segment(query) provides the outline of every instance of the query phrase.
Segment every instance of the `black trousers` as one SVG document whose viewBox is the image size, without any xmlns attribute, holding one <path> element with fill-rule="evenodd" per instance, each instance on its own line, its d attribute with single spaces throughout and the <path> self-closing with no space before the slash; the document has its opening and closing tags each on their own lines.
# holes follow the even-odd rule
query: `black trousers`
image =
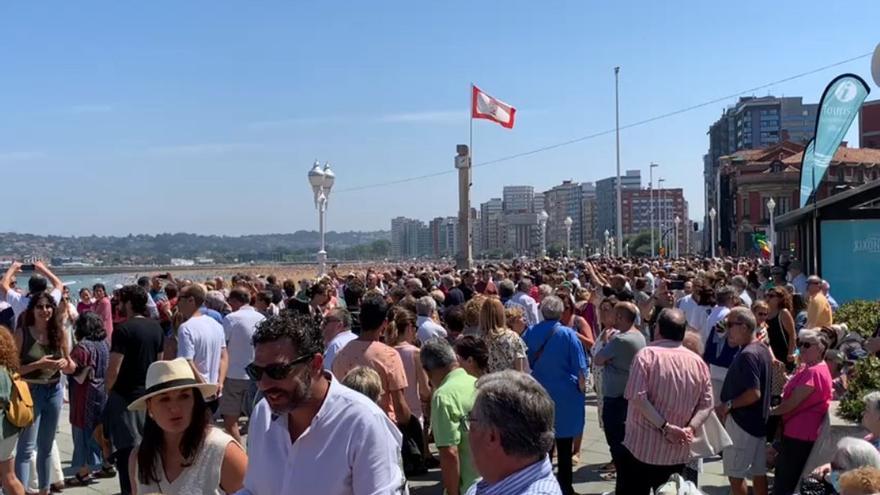
<svg viewBox="0 0 880 495">
<path fill-rule="evenodd" d="M 790 495 L 794 492 L 797 485 L 800 480 L 801 474 L 811 453 L 814 442 L 799 440 L 788 437 L 783 435 L 780 444 L 780 451 L 777 457 L 775 473 L 773 495 Z"/>
<path fill-rule="evenodd" d="M 683 473 L 686 464 L 670 465 L 653 465 L 644 463 L 635 458 L 627 448 L 623 446 L 620 462 L 617 466 L 617 475 L 615 493 L 623 495 L 648 495 L 668 480 L 671 475 Z"/>
<path fill-rule="evenodd" d="M 625 437 L 628 402 L 624 397 L 610 398 L 607 397 L 603 399 L 602 417 L 604 429 L 604 434 L 611 453 L 612 460 L 617 466 L 618 460 L 623 454 L 622 451 L 623 448 L 622 443 Z"/>
<path fill-rule="evenodd" d="M 575 493 L 573 487 L 573 466 L 572 462 L 573 446 L 573 438 L 556 438 L 557 470 L 557 479 L 562 491 L 563 495 L 572 495 Z"/>
<path fill-rule="evenodd" d="M 134 448 L 128 447 L 130 448 L 120 449 L 116 450 L 115 459 L 116 468 L 119 478 L 121 495 L 131 495 L 131 482 L 128 469 L 130 456 Z M 136 472 L 134 476 L 138 476 Z"/>
</svg>

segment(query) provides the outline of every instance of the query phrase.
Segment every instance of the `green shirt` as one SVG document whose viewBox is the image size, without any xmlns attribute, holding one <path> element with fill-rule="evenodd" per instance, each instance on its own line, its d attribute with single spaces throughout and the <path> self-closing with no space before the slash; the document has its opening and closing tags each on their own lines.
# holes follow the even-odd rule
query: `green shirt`
<svg viewBox="0 0 880 495">
<path fill-rule="evenodd" d="M 20 429 L 6 420 L 6 409 L 11 398 L 12 392 L 12 381 L 9 372 L 4 366 L 0 366 L 0 415 L 2 415 L 2 420 L 0 420 L 0 438 L 7 438 L 20 432 Z"/>
<path fill-rule="evenodd" d="M 458 451 L 460 468 L 460 493 L 466 493 L 471 484 L 475 482 L 479 476 L 474 466 L 468 441 L 467 418 L 474 404 L 476 379 L 461 368 L 457 368 L 448 374 L 434 393 L 431 402 L 431 425 L 437 447 L 456 447 Z"/>
</svg>

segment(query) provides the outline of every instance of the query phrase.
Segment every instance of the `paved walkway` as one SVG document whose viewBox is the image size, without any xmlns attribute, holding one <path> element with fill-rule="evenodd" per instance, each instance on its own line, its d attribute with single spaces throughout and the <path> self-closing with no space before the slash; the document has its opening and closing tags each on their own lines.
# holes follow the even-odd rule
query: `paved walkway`
<svg viewBox="0 0 880 495">
<path fill-rule="evenodd" d="M 577 466 L 574 475 L 576 491 L 581 494 L 601 494 L 614 489 L 613 482 L 601 481 L 595 468 L 609 462 L 610 457 L 603 433 L 598 427 L 596 407 L 590 402 L 587 406 L 587 421 L 581 454 L 581 464 Z M 704 474 L 701 478 L 701 488 L 709 495 L 728 494 L 728 481 L 721 474 L 721 463 L 719 459 L 705 463 Z M 62 426 L 57 436 L 57 440 L 65 473 L 69 476 L 73 474 L 70 464 L 73 451 L 72 439 L 68 420 L 68 413 L 66 405 L 62 413 Z M 412 495 L 442 495 L 439 470 L 433 470 L 427 475 L 411 480 L 410 487 Z M 86 487 L 66 488 L 63 493 L 71 495 L 92 494 L 114 494 L 119 493 L 118 479 L 106 479 Z"/>
</svg>

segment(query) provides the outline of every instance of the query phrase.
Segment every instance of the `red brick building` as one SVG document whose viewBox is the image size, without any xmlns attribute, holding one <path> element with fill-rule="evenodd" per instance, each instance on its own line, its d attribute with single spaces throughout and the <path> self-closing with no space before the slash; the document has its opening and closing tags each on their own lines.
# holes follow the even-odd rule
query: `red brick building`
<svg viewBox="0 0 880 495">
<path fill-rule="evenodd" d="M 684 231 L 689 228 L 688 215 L 688 205 L 683 196 L 683 190 L 679 188 L 671 188 L 667 189 L 654 189 L 652 202 L 652 194 L 650 189 L 622 189 L 622 217 L 623 231 L 626 236 L 636 235 L 642 232 L 649 232 L 651 227 L 651 206 L 654 206 L 653 225 L 658 232 L 665 232 L 670 238 L 674 237 L 674 221 L 677 216 L 681 221 L 678 231 L 679 253 L 687 253 L 686 241 L 688 233 Z"/>
<path fill-rule="evenodd" d="M 864 103 L 859 114 L 859 147 L 866 148 L 880 149 L 880 100 L 873 101 Z"/>
<path fill-rule="evenodd" d="M 742 255 L 753 253 L 752 236 L 755 232 L 769 233 L 769 211 L 766 203 L 772 197 L 777 205 L 773 213 L 777 216 L 798 208 L 800 199 L 800 168 L 804 146 L 797 143 L 785 141 L 771 147 L 758 150 L 744 150 L 720 158 L 722 180 L 727 182 L 732 195 L 727 199 L 732 207 L 732 218 L 719 221 L 720 228 L 729 229 L 733 254 Z M 817 199 L 823 199 L 833 194 L 880 178 L 880 149 L 849 148 L 843 142 L 835 154 L 825 178 L 817 189 Z M 777 252 L 792 247 L 798 250 L 798 239 L 786 232 L 777 232 Z"/>
</svg>

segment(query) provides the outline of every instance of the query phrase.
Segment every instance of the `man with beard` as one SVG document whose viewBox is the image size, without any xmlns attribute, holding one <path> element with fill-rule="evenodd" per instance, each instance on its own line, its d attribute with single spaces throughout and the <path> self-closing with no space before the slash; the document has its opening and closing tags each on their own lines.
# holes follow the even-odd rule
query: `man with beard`
<svg viewBox="0 0 880 495">
<path fill-rule="evenodd" d="M 249 466 L 241 494 L 256 495 L 275 495 L 281 493 L 319 493 L 329 495 L 363 493 L 406 494 L 406 483 L 400 462 L 401 436 L 396 427 L 380 409 L 366 397 L 344 386 L 323 368 L 323 339 L 319 324 L 308 316 L 286 313 L 279 316 L 273 316 L 260 323 L 252 339 L 255 347 L 255 360 L 246 369 L 265 397 L 256 407 L 250 424 L 248 443 Z"/>
</svg>

